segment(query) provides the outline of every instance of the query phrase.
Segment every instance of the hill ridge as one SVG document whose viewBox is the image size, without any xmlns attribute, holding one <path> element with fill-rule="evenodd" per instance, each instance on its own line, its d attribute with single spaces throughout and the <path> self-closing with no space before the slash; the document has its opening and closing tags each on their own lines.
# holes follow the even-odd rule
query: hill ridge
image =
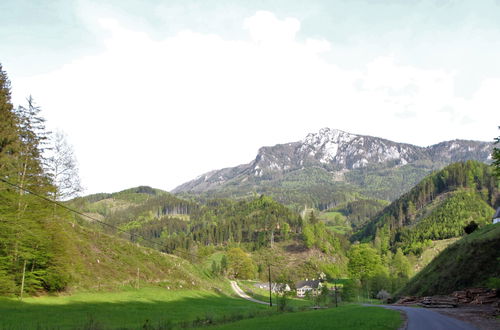
<svg viewBox="0 0 500 330">
<path fill-rule="evenodd" d="M 406 176 L 397 180 L 398 191 L 403 192 L 409 189 L 428 173 L 453 162 L 473 159 L 488 163 L 491 159 L 493 143 L 458 139 L 442 142 L 426 147 L 422 147 L 406 143 L 400 143 L 381 138 L 350 133 L 335 129 L 325 128 L 316 133 L 310 133 L 300 141 L 261 147 L 256 156 L 251 162 L 208 172 L 200 175 L 193 180 L 184 183 L 173 189 L 171 193 L 220 193 L 224 196 L 224 191 L 231 189 L 231 195 L 243 196 L 253 192 L 265 193 L 276 188 L 288 191 L 287 183 L 292 179 L 288 178 L 296 173 L 302 176 L 303 186 L 311 187 L 317 185 L 311 175 L 303 171 L 314 168 L 321 172 L 314 175 L 321 176 L 323 184 L 334 185 L 339 182 L 350 184 L 353 189 L 370 197 L 392 200 L 399 196 L 396 192 L 391 194 L 390 189 L 378 194 L 376 185 L 367 190 L 366 182 L 359 182 L 356 174 L 368 172 L 369 175 L 382 176 L 388 174 L 383 172 L 399 172 L 395 175 Z M 327 188 L 332 192 L 339 190 L 334 186 Z M 304 203 L 296 198 L 291 202 Z M 322 200 L 321 203 L 326 204 L 330 201 Z M 278 193 L 272 195 L 279 199 Z"/>
</svg>

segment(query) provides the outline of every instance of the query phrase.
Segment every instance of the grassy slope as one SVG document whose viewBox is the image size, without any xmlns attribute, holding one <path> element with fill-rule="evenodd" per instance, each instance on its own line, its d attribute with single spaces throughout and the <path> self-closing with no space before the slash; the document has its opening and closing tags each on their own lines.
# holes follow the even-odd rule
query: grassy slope
<svg viewBox="0 0 500 330">
<path fill-rule="evenodd" d="M 206 290 L 179 290 L 175 291 L 150 287 L 137 290 L 131 289 L 118 292 L 80 293 L 70 296 L 28 298 L 21 302 L 16 299 L 0 298 L 0 329 L 32 329 L 43 328 L 72 329 L 85 327 L 89 329 L 137 329 L 142 328 L 147 319 L 155 327 L 170 322 L 177 324 L 183 321 L 191 321 L 197 318 L 203 318 L 210 317 L 215 319 L 236 314 L 243 315 L 268 310 L 266 306 Z M 94 320 L 94 328 L 90 328 L 91 320 Z"/>
<path fill-rule="evenodd" d="M 392 329 L 396 329 L 401 325 L 402 321 L 400 314 L 396 311 L 381 308 L 371 307 L 365 307 L 357 305 L 347 305 L 337 308 L 332 308 L 328 309 L 294 313 L 279 314 L 267 317 L 261 317 L 244 320 L 210 328 L 211 329 L 258 329 L 288 330 L 291 329 L 298 330 L 343 329 L 347 330 L 352 329 L 360 330 L 367 329 L 373 330 Z"/>
<path fill-rule="evenodd" d="M 491 224 L 461 239 L 449 246 L 407 284 L 399 293 L 402 295 L 423 295 L 448 294 L 453 291 L 468 287 L 481 286 L 489 277 L 500 277 L 500 224 L 493 225 Z"/>
<path fill-rule="evenodd" d="M 414 273 L 418 273 L 421 270 L 427 265 L 438 255 L 447 247 L 451 244 L 457 241 L 460 238 L 452 238 L 448 239 L 432 241 L 429 246 L 424 248 L 422 254 L 415 260 L 414 265 Z"/>
<path fill-rule="evenodd" d="M 141 247 L 126 240 L 113 237 L 100 232 L 76 225 L 74 227 L 68 223 L 65 227 L 67 236 L 65 261 L 69 263 L 68 271 L 71 277 L 69 289 L 78 291 L 86 290 L 118 289 L 124 286 L 137 284 L 137 274 L 139 269 L 139 283 L 152 283 L 173 288 L 187 287 L 192 288 L 206 287 L 210 280 L 198 269 L 184 259 L 174 256 L 164 254 L 152 249 Z"/>
</svg>

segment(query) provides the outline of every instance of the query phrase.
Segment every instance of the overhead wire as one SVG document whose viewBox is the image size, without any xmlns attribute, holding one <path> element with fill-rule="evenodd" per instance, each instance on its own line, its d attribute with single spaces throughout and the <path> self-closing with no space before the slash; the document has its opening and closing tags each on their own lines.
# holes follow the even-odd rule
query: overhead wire
<svg viewBox="0 0 500 330">
<path fill-rule="evenodd" d="M 74 209 L 54 200 L 13 183 L 0 177 L 0 181 L 1 181 L 11 186 L 33 195 L 48 202 L 56 205 L 69 211 L 92 220 L 98 223 L 126 234 L 134 238 L 140 238 L 161 248 L 165 247 L 161 244 L 147 238 L 139 234 L 131 233 L 127 231 L 98 219 L 82 212 Z M 177 252 L 194 257 L 199 258 L 197 255 L 187 252 L 181 250 L 177 250 Z M 176 254 L 167 253 L 166 254 L 174 255 Z M 166 253 L 161 251 L 159 252 Z"/>
</svg>

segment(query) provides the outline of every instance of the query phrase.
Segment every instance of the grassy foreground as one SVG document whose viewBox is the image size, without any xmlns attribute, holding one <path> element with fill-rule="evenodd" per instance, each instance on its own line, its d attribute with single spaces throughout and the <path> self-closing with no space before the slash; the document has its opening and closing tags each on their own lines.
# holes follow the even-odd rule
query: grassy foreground
<svg viewBox="0 0 500 330">
<path fill-rule="evenodd" d="M 86 330 L 115 329 L 174 329 L 216 323 L 216 326 L 204 327 L 200 329 L 329 329 L 333 327 L 339 329 L 397 329 L 401 322 L 401 318 L 398 312 L 381 308 L 350 305 L 321 310 L 312 310 L 290 313 L 279 313 L 269 307 L 209 291 L 193 290 L 184 290 L 172 291 L 156 288 L 142 288 L 144 289 L 107 293 L 80 293 L 70 296 L 28 298 L 21 302 L 16 299 L 0 298 L 0 329 L 82 329 Z"/>
<path fill-rule="evenodd" d="M 239 298 L 235 298 L 209 291 L 193 290 L 185 290 L 171 291 L 159 288 L 142 288 L 144 289 L 107 293 L 79 293 L 71 296 L 26 298 L 22 302 L 16 299 L 0 298 L 0 329 L 127 329 L 142 329 L 147 319 L 151 326 L 156 328 L 170 324 L 178 324 L 182 322 L 188 322 L 198 319 L 230 317 L 237 314 L 245 317 L 250 313 L 256 313 L 267 310 L 266 306 L 249 302 Z"/>
<path fill-rule="evenodd" d="M 259 317 L 251 319 L 247 319 L 218 326 L 207 328 L 197 328 L 200 329 L 211 329 L 216 330 L 231 329 L 260 330 L 265 329 L 282 330 L 305 330 L 338 329 L 347 330 L 351 329 L 360 330 L 387 330 L 398 329 L 402 323 L 401 315 L 397 311 L 374 307 L 368 307 L 357 305 L 345 305 L 340 307 L 302 312 L 278 314 L 266 317 Z"/>
</svg>

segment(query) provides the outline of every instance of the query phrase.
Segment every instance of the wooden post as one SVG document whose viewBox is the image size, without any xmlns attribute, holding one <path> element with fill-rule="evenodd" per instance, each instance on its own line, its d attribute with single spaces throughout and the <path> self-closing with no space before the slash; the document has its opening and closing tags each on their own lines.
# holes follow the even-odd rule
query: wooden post
<svg viewBox="0 0 500 330">
<path fill-rule="evenodd" d="M 269 295 L 270 307 L 272 307 L 272 303 L 271 286 L 271 273 L 270 264 L 268 264 L 269 278 Z"/>
<path fill-rule="evenodd" d="M 20 295 L 20 300 L 24 299 L 23 298 L 23 294 L 24 288 L 25 277 L 26 263 L 27 263 L 25 258 L 24 262 L 23 269 L 22 279 Z"/>
<path fill-rule="evenodd" d="M 334 279 L 334 283 L 335 295 L 335 304 L 337 308 L 338 306 L 337 291 L 336 279 Z"/>
</svg>

